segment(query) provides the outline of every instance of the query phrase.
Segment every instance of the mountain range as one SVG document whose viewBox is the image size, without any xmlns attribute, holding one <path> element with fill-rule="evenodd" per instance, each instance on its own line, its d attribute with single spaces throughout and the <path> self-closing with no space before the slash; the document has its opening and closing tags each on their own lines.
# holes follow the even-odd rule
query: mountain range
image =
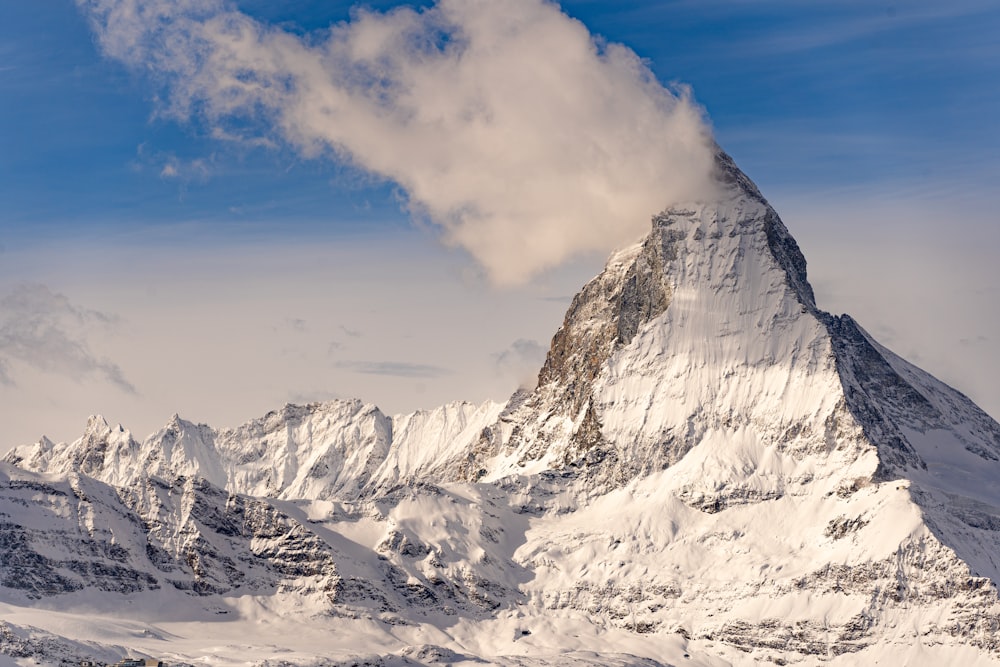
<svg viewBox="0 0 1000 667">
<path fill-rule="evenodd" d="M 611 255 L 604 270 L 574 297 L 533 388 L 519 390 L 506 403 L 456 404 L 394 417 L 358 400 L 286 406 L 236 428 L 221 430 L 175 417 L 142 441 L 122 427 L 93 416 L 79 440 L 56 444 L 46 439 L 13 449 L 0 464 L 0 665 L 116 660 L 127 654 L 160 657 L 172 664 L 241 665 L 791 665 L 1000 665 L 1000 426 L 969 399 L 886 349 L 848 315 L 835 316 L 818 309 L 796 241 L 755 186 L 720 149 L 716 157 L 717 199 L 673 207 L 653 216 L 648 237 Z"/>
</svg>

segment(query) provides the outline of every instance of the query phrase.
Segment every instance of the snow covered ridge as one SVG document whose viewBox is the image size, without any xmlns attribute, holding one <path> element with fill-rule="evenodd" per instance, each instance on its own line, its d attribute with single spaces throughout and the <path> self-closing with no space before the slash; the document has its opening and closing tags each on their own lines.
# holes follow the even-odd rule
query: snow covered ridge
<svg viewBox="0 0 1000 667">
<path fill-rule="evenodd" d="M 200 477 L 216 486 L 241 494 L 288 499 L 320 499 L 349 498 L 371 493 L 376 489 L 421 479 L 442 460 L 459 455 L 495 419 L 504 406 L 491 402 L 478 406 L 458 401 L 432 410 L 388 417 L 375 406 L 354 400 L 301 405 L 288 405 L 234 429 L 216 430 L 206 425 L 192 423 L 174 415 L 166 426 L 139 443 L 122 425 L 110 426 L 102 416 L 91 417 L 83 436 L 74 442 L 55 445 L 45 438 L 35 445 L 13 449 L 5 460 L 37 472 L 77 471 L 116 486 L 128 486 L 150 476 L 172 481 L 182 477 Z"/>
<path fill-rule="evenodd" d="M 0 638 L 0 655 L 43 655 L 49 644 L 102 657 L 127 636 L 139 652 L 197 664 L 498 664 L 1000 664 L 1000 426 L 967 398 L 886 350 L 848 316 L 833 316 L 817 309 L 799 247 L 757 189 L 721 151 L 718 155 L 719 200 L 676 207 L 654 217 L 648 238 L 617 253 L 572 302 L 532 391 L 516 393 L 505 405 L 459 403 L 394 418 L 356 400 L 286 407 L 237 428 L 218 430 L 176 418 L 143 442 L 95 417 L 80 440 L 18 447 L 0 466 L 0 616 L 12 625 Z M 183 621 L 215 620 L 210 638 Z"/>
</svg>

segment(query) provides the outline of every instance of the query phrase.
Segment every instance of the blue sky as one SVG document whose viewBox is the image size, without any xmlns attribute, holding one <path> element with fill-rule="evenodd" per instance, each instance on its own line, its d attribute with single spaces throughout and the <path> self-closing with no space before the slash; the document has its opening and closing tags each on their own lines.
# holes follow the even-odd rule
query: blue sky
<svg viewBox="0 0 1000 667">
<path fill-rule="evenodd" d="M 8 382 L 0 386 L 10 434 L 0 437 L 0 450 L 46 433 L 69 438 L 90 412 L 105 412 L 143 435 L 178 410 L 220 426 L 254 415 L 278 402 L 358 394 L 401 411 L 459 397 L 499 399 L 526 370 L 496 367 L 518 349 L 529 369 L 559 322 L 568 295 L 600 265 L 601 251 L 572 248 L 531 274 L 528 283 L 500 289 L 491 286 L 473 242 L 442 250 L 442 226 L 412 217 L 405 190 L 384 175 L 346 164 L 327 149 L 313 155 L 267 128 L 268 118 L 237 119 L 224 127 L 246 131 L 243 140 L 219 139 L 218 124 L 198 113 L 170 116 L 163 101 L 177 91 L 149 61 L 108 57 L 83 11 L 72 2 L 0 2 L 0 296 L 39 285 L 66 299 L 59 316 L 66 343 L 86 352 L 64 368 L 0 348 Z M 967 392 L 996 416 L 999 412 L 996 297 L 1000 153 L 1000 10 L 995 2 L 791 2 L 574 0 L 560 6 L 601 39 L 632 48 L 662 83 L 689 85 L 715 136 L 771 200 L 805 250 L 822 308 L 853 313 L 886 344 Z M 144 323 L 163 317 L 186 330 L 197 329 L 193 313 L 216 332 L 242 321 L 227 337 L 184 338 L 193 368 L 214 357 L 255 318 L 268 335 L 245 350 L 275 377 L 275 386 L 249 394 L 224 379 L 246 387 L 244 358 L 202 380 L 204 395 L 172 377 L 178 365 L 153 351 L 165 345 Z M 328 25 L 352 18 L 352 3 L 312 1 L 274 3 L 246 0 L 232 6 L 257 21 L 315 42 Z M 419 336 L 397 317 L 422 291 L 450 295 Z M 499 320 L 479 319 L 490 333 L 454 323 L 484 302 Z M 444 346 L 465 355 L 452 363 L 436 346 L 445 336 L 433 327 L 446 320 L 455 338 Z M 375 277 L 391 267 L 407 267 L 395 283 Z M 107 373 L 114 366 L 136 391 L 129 393 Z M 400 3 L 374 2 L 364 6 L 382 12 Z M 6 322 L 19 316 L 8 297 Z"/>
<path fill-rule="evenodd" d="M 564 10 L 607 39 L 628 45 L 648 61 L 660 80 L 688 83 L 710 116 L 717 138 L 766 192 L 943 180 L 950 185 L 986 185 L 997 172 L 1000 150 L 1000 62 L 996 37 L 1000 16 L 996 3 L 942 3 L 650 2 L 563 2 Z M 291 221 L 309 235 L 360 224 L 407 224 L 392 196 L 392 188 L 325 160 L 306 160 L 286 150 L 233 146 L 210 138 L 196 120 L 185 125 L 154 117 L 155 82 L 100 55 L 86 20 L 71 2 L 5 3 L 0 8 L 0 88 L 4 101 L 0 113 L 0 191 L 5 235 L 34 236 L 39 226 L 64 232 L 196 220 L 222 225 L 210 233 L 227 234 L 225 224 L 259 223 L 284 236 Z M 250 15 L 300 31 L 315 30 L 349 18 L 350 2 L 237 3 Z M 175 179 L 159 176 L 169 162 L 180 169 Z M 366 5 L 382 10 L 398 4 L 383 2 Z"/>
</svg>

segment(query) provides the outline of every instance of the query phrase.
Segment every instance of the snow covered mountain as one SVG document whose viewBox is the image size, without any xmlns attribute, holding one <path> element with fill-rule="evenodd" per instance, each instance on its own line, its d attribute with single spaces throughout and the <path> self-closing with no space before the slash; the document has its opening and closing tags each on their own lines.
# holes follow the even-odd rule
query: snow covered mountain
<svg viewBox="0 0 1000 667">
<path fill-rule="evenodd" d="M 426 664 L 489 661 L 493 664 L 1000 664 L 1000 425 L 960 394 L 883 348 L 851 318 L 817 309 L 801 252 L 774 210 L 727 155 L 718 152 L 718 200 L 672 208 L 656 216 L 644 241 L 618 252 L 573 301 L 532 390 L 515 394 L 506 405 L 455 404 L 394 418 L 356 400 L 286 407 L 235 429 L 216 430 L 176 418 L 142 442 L 97 417 L 74 443 L 41 442 L 12 450 L 0 470 L 0 615 L 15 624 L 0 632 L 0 655 L 49 644 L 99 657 L 123 631 L 121 605 L 129 605 L 144 634 L 130 634 L 143 651 L 206 664 L 238 664 L 234 651 L 249 654 L 261 664 L 362 664 Z M 224 618 L 210 642 L 182 620 Z M 272 623 L 257 639 L 227 644 L 214 636 L 240 633 Z M 100 613 L 104 634 L 80 629 L 79 613 Z M 287 618 L 306 619 L 317 634 L 288 633 Z"/>
<path fill-rule="evenodd" d="M 489 402 L 481 406 L 458 402 L 427 411 L 393 417 L 386 416 L 376 406 L 355 400 L 301 406 L 289 405 L 234 429 L 219 430 L 189 422 L 175 415 L 166 426 L 139 443 L 120 425 L 113 427 L 102 417 L 91 417 L 81 439 L 57 445 L 44 438 L 33 446 L 14 449 L 6 459 L 31 471 L 78 471 L 115 486 L 129 486 L 150 476 L 171 480 L 196 476 L 220 487 L 245 495 L 291 499 L 314 499 L 353 498 L 401 483 L 425 478 L 442 460 L 461 455 L 497 417 L 503 405 Z"/>
</svg>

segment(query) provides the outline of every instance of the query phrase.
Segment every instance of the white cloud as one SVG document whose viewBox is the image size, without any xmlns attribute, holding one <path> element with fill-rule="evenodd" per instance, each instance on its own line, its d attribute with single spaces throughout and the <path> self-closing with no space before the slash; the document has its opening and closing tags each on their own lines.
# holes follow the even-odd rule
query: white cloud
<svg viewBox="0 0 1000 667">
<path fill-rule="evenodd" d="M 258 22 L 215 0 L 77 0 L 92 19 L 105 53 L 154 75 L 164 88 L 162 113 L 204 119 L 218 136 L 248 136 L 248 126 L 285 141 L 306 156 L 333 156 L 398 183 L 405 190 L 412 213 L 440 225 L 445 242 L 466 249 L 498 284 L 518 283 L 575 255 L 596 251 L 604 253 L 647 232 L 650 215 L 671 204 L 709 195 L 712 143 L 700 110 L 682 89 L 664 89 L 635 54 L 621 45 L 603 43 L 552 3 L 541 0 L 443 0 L 423 11 L 401 8 L 383 14 L 359 9 L 352 21 L 304 38 Z"/>
</svg>

